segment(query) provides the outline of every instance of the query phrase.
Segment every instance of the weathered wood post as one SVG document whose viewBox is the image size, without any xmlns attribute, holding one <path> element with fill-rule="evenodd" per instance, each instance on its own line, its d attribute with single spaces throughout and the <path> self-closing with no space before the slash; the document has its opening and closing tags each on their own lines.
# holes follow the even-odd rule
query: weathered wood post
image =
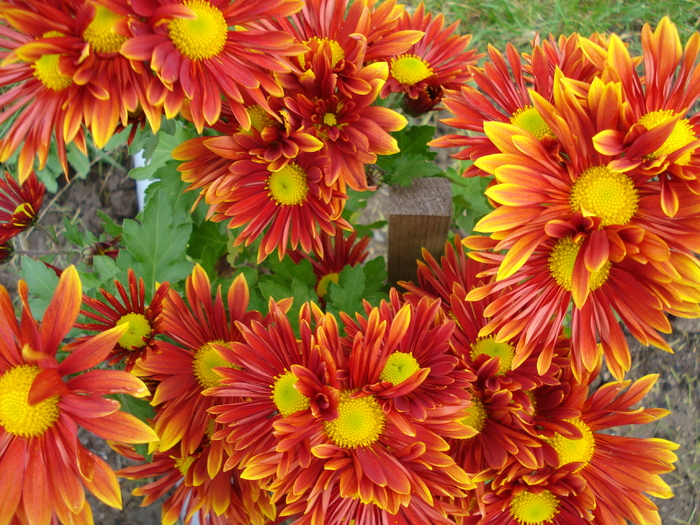
<svg viewBox="0 0 700 525">
<path fill-rule="evenodd" d="M 437 259 L 443 253 L 452 215 L 452 197 L 450 180 L 443 178 L 416 178 L 410 187 L 391 187 L 389 201 L 388 252 L 388 278 L 392 285 L 401 280 L 416 281 L 416 262 L 421 256 L 421 248 L 425 247 Z"/>
</svg>

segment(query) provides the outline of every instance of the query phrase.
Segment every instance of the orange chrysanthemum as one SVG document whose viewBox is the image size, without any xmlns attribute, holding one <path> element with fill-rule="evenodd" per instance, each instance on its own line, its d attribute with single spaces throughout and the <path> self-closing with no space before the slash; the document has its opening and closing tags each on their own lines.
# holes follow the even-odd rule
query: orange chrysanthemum
<svg viewBox="0 0 700 525">
<path fill-rule="evenodd" d="M 113 349 L 109 361 L 109 365 L 124 360 L 127 372 L 131 370 L 138 359 L 147 360 L 150 353 L 158 353 L 156 335 L 164 333 L 162 314 L 163 302 L 169 288 L 168 282 L 159 285 L 147 307 L 145 303 L 145 287 L 142 277 L 137 281 L 133 269 L 128 269 L 128 292 L 118 280 L 114 282 L 121 301 L 103 289 L 99 289 L 106 302 L 84 296 L 84 303 L 90 310 L 84 309 L 80 312 L 92 322 L 75 324 L 79 328 L 91 331 L 103 331 L 126 323 L 129 327 L 127 331 L 119 340 Z"/>
<path fill-rule="evenodd" d="M 33 171 L 22 185 L 18 184 L 10 174 L 5 171 L 5 178 L 0 180 L 0 244 L 6 243 L 10 239 L 33 224 L 42 205 L 45 191 L 45 185 L 39 182 Z"/>
<path fill-rule="evenodd" d="M 0 502 L 0 516 L 3 523 L 28 523 L 37 524 L 91 522 L 92 514 L 84 494 L 84 487 L 105 503 L 118 508 L 121 504 L 121 493 L 114 473 L 104 460 L 85 449 L 78 439 L 78 427 L 83 427 L 104 439 L 124 443 L 144 443 L 158 440 L 152 430 L 134 417 L 119 410 L 120 403 L 104 396 L 111 394 L 128 394 L 140 397 L 148 395 L 148 390 L 142 382 L 126 372 L 91 369 L 105 359 L 126 328 L 116 327 L 73 347 L 69 355 L 59 363 L 56 355 L 63 339 L 73 326 L 81 305 L 81 285 L 76 269 L 71 266 L 62 273 L 59 283 L 40 323 L 34 319 L 28 305 L 28 289 L 23 280 L 18 286 L 22 307 L 21 323 L 15 319 L 11 300 L 6 290 L 0 286 L 0 459 L 0 483 L 3 496 Z"/>
</svg>

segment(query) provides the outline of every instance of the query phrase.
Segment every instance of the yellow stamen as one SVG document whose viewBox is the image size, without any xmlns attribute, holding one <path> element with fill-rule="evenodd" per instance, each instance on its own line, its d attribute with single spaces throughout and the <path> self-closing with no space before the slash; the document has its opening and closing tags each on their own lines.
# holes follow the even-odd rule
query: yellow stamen
<svg viewBox="0 0 700 525">
<path fill-rule="evenodd" d="M 485 338 L 478 338 L 476 342 L 471 347 L 471 353 L 472 359 L 476 359 L 480 355 L 484 354 L 490 357 L 500 357 L 500 367 L 495 375 L 502 375 L 509 371 L 515 354 L 513 346 L 506 342 L 496 342 L 494 336 L 490 336 Z"/>
<path fill-rule="evenodd" d="M 272 387 L 272 398 L 279 412 L 282 416 L 286 417 L 298 411 L 307 409 L 310 405 L 309 398 L 297 390 L 294 385 L 299 379 L 290 371 L 277 377 Z"/>
<path fill-rule="evenodd" d="M 132 312 L 121 317 L 116 323 L 117 327 L 125 323 L 129 323 L 129 327 L 126 333 L 118 341 L 119 346 L 127 350 L 134 350 L 144 347 L 147 343 L 144 338 L 149 338 L 152 332 L 152 328 L 145 316 L 138 313 Z"/>
<path fill-rule="evenodd" d="M 195 14 L 196 18 L 192 19 L 179 18 L 168 21 L 168 31 L 170 38 L 177 49 L 185 56 L 194 61 L 210 59 L 218 55 L 224 48 L 228 34 L 228 26 L 222 12 L 210 3 L 204 0 L 184 0 L 183 5 L 191 9 Z"/>
<path fill-rule="evenodd" d="M 512 517 L 521 525 L 541 525 L 545 523 L 552 523 L 554 516 L 559 512 L 558 507 L 559 503 L 558 498 L 547 489 L 540 493 L 523 492 L 512 498 L 510 502 L 510 512 Z"/>
<path fill-rule="evenodd" d="M 324 275 L 317 285 L 317 293 L 319 297 L 324 297 L 328 292 L 328 288 L 331 282 L 337 284 L 339 281 L 339 273 L 331 272 L 331 273 Z"/>
<path fill-rule="evenodd" d="M 649 159 L 655 159 L 662 155 L 668 155 L 686 146 L 696 140 L 696 136 L 691 125 L 687 119 L 680 119 L 674 126 L 673 130 L 666 140 L 653 154 L 649 155 Z M 639 122 L 650 130 L 678 116 L 678 114 L 672 110 L 658 110 L 646 114 L 641 117 Z M 679 165 L 689 165 L 692 153 L 696 150 L 692 150 L 686 152 L 674 162 Z"/>
<path fill-rule="evenodd" d="M 570 199 L 570 206 L 573 211 L 581 211 L 586 215 L 596 216 L 600 218 L 602 226 L 628 224 L 638 209 L 639 197 L 633 181 L 625 174 L 612 171 L 606 166 L 597 166 L 586 169 L 576 180 L 571 190 Z"/>
<path fill-rule="evenodd" d="M 572 463 L 584 463 L 576 472 L 584 468 L 590 461 L 593 455 L 595 448 L 595 439 L 593 434 L 587 424 L 578 419 L 570 419 L 565 421 L 573 424 L 582 432 L 582 439 L 568 439 L 557 433 L 547 441 L 554 448 L 559 457 L 559 467 Z"/>
<path fill-rule="evenodd" d="M 336 41 L 325 37 L 320 38 L 318 37 L 313 37 L 304 43 L 308 44 L 312 42 L 320 44 L 327 43 L 330 47 L 331 51 L 331 55 L 332 67 L 335 67 L 339 62 L 345 58 L 345 54 L 344 50 L 340 44 Z M 299 55 L 299 59 L 301 67 L 305 69 L 306 64 L 304 55 Z"/>
<path fill-rule="evenodd" d="M 95 16 L 83 33 L 83 37 L 90 45 L 93 50 L 102 53 L 117 53 L 123 43 L 127 40 L 126 36 L 119 34 L 115 32 L 115 27 L 118 22 L 126 17 L 113 12 L 106 8 L 100 5 L 96 5 Z"/>
<path fill-rule="evenodd" d="M 539 140 L 541 140 L 546 137 L 555 137 L 554 133 L 539 113 L 534 107 L 528 105 L 517 110 L 510 119 L 510 123 L 530 133 Z"/>
<path fill-rule="evenodd" d="M 225 345 L 225 341 L 217 340 L 205 344 L 200 347 L 195 354 L 193 361 L 193 372 L 203 390 L 205 389 L 219 386 L 222 378 L 213 369 L 218 367 L 237 368 L 236 366 L 223 358 L 210 344 L 216 344 Z"/>
<path fill-rule="evenodd" d="M 395 58 L 390 61 L 390 75 L 402 84 L 410 85 L 414 85 L 421 81 L 427 79 L 435 73 L 427 62 L 418 56 L 411 54 L 404 54 Z"/>
<path fill-rule="evenodd" d="M 343 391 L 340 396 L 338 407 L 338 416 L 335 420 L 324 423 L 324 430 L 329 439 L 337 446 L 349 449 L 361 446 L 366 447 L 376 442 L 384 430 L 386 417 L 378 401 L 372 396 L 354 398 L 350 397 L 353 392 Z"/>
<path fill-rule="evenodd" d="M 186 476 L 189 469 L 193 463 L 196 457 L 190 456 L 184 456 L 186 457 L 177 458 L 173 457 L 175 460 L 174 465 L 180 472 L 183 477 Z"/>
<path fill-rule="evenodd" d="M 485 425 L 488 415 L 482 400 L 475 396 L 474 395 L 471 400 L 471 404 L 467 409 L 467 417 L 461 420 L 461 423 L 472 428 L 478 432 L 481 432 Z"/>
<path fill-rule="evenodd" d="M 263 108 L 258 104 L 247 107 L 246 109 L 250 118 L 252 127 L 261 132 L 267 127 L 275 125 L 277 121 Z"/>
<path fill-rule="evenodd" d="M 306 183 L 306 173 L 300 166 L 295 163 L 290 163 L 281 169 L 276 171 L 272 172 L 268 180 L 267 188 L 271 197 L 280 205 L 299 205 L 304 202 L 309 189 Z"/>
<path fill-rule="evenodd" d="M 73 79 L 69 76 L 62 74 L 59 69 L 60 54 L 47 54 L 40 57 L 37 61 L 32 64 L 34 75 L 45 87 L 54 91 L 59 92 L 69 87 L 73 84 Z"/>
<path fill-rule="evenodd" d="M 325 113 L 323 119 L 324 124 L 328 126 L 336 126 L 337 124 L 337 120 L 335 114 L 331 113 Z"/>
<path fill-rule="evenodd" d="M 20 365 L 9 369 L 0 378 L 0 425 L 8 432 L 14 435 L 25 438 L 42 436 L 58 419 L 60 415 L 58 405 L 60 396 L 55 395 L 35 404 L 29 404 L 28 397 L 30 390 L 36 378 L 43 369 L 33 365 Z"/>
<path fill-rule="evenodd" d="M 577 243 L 569 236 L 559 240 L 554 247 L 548 261 L 548 267 L 552 276 L 559 285 L 567 291 L 571 291 L 572 285 L 574 267 L 581 245 Z M 607 281 L 612 264 L 609 260 L 600 270 L 591 274 L 589 278 L 589 290 L 593 291 L 600 287 Z"/>
<path fill-rule="evenodd" d="M 398 385 L 410 377 L 420 369 L 420 365 L 414 357 L 412 353 L 397 352 L 390 354 L 380 375 L 380 381 L 389 381 L 394 385 Z"/>
</svg>

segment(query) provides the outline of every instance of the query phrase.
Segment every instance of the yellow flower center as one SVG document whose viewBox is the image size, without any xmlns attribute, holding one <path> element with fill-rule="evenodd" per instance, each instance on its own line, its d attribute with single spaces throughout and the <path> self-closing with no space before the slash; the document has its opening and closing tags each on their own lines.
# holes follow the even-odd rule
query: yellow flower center
<svg viewBox="0 0 700 525">
<path fill-rule="evenodd" d="M 556 496 L 548 490 L 545 490 L 541 493 L 523 492 L 512 498 L 510 504 L 510 512 L 512 517 L 521 525 L 540 525 L 546 523 L 552 523 L 554 517 L 558 512 L 558 506 L 559 502 Z"/>
<path fill-rule="evenodd" d="M 267 127 L 273 126 L 276 122 L 274 118 L 263 108 L 258 104 L 247 107 L 246 109 L 250 118 L 252 127 L 261 132 Z"/>
<path fill-rule="evenodd" d="M 607 166 L 597 166 L 586 169 L 576 180 L 571 190 L 570 199 L 570 204 L 572 211 L 581 211 L 586 215 L 591 215 L 599 217 L 603 226 L 628 224 L 638 209 L 639 196 L 632 180 L 624 174 L 612 171 Z"/>
<path fill-rule="evenodd" d="M 47 54 L 41 56 L 38 60 L 33 63 L 32 67 L 34 71 L 34 75 L 45 87 L 54 91 L 59 92 L 67 88 L 73 84 L 72 78 L 61 73 L 59 69 L 60 54 Z"/>
<path fill-rule="evenodd" d="M 100 5 L 96 5 L 96 11 L 93 19 L 83 33 L 83 38 L 89 43 L 93 50 L 102 53 L 118 53 L 122 43 L 128 38 L 115 32 L 115 24 L 126 17 L 115 13 Z"/>
<path fill-rule="evenodd" d="M 324 430 L 329 439 L 337 446 L 350 449 L 360 446 L 369 446 L 376 442 L 384 430 L 386 417 L 379 403 L 373 396 L 369 396 L 353 398 L 351 391 L 343 391 L 340 396 L 338 407 L 338 416 L 335 420 L 324 423 Z"/>
<path fill-rule="evenodd" d="M 196 378 L 203 389 L 215 387 L 220 385 L 221 376 L 212 369 L 219 367 L 238 368 L 226 360 L 212 347 L 212 343 L 223 345 L 227 344 L 221 340 L 216 340 L 205 344 L 196 351 L 193 361 L 193 370 Z"/>
<path fill-rule="evenodd" d="M 279 376 L 276 380 L 272 388 L 272 398 L 276 407 L 282 416 L 286 417 L 298 411 L 307 409 L 310 405 L 309 398 L 304 395 L 297 390 L 294 385 L 298 379 L 290 370 L 284 374 Z"/>
<path fill-rule="evenodd" d="M 319 297 L 324 297 L 328 292 L 328 288 L 331 282 L 337 284 L 339 281 L 339 273 L 331 272 L 331 273 L 324 275 L 317 285 L 317 293 Z"/>
<path fill-rule="evenodd" d="M 281 169 L 276 171 L 272 172 L 268 180 L 269 195 L 280 205 L 299 205 L 303 203 L 305 199 L 309 189 L 306 183 L 306 173 L 300 166 L 295 163 L 289 163 Z"/>
<path fill-rule="evenodd" d="M 434 72 L 428 63 L 418 56 L 411 54 L 404 54 L 395 58 L 390 61 L 390 75 L 400 83 L 408 85 L 413 85 L 432 76 Z"/>
<path fill-rule="evenodd" d="M 205 0 L 184 0 L 183 5 L 191 9 L 195 14 L 195 19 L 189 19 L 179 18 L 168 21 L 168 31 L 170 38 L 177 49 L 185 56 L 193 61 L 206 60 L 218 55 L 223 49 L 227 39 L 228 27 L 225 18 L 220 10 Z"/>
<path fill-rule="evenodd" d="M 696 137 L 692 127 L 687 119 L 680 119 L 675 125 L 671 133 L 664 143 L 654 153 L 649 156 L 650 159 L 655 159 L 662 155 L 667 155 L 672 153 L 696 140 Z M 641 117 L 639 122 L 650 130 L 678 116 L 673 110 L 658 110 L 646 114 Z M 675 161 L 677 165 L 689 165 L 694 149 L 685 153 Z"/>
<path fill-rule="evenodd" d="M 577 243 L 569 236 L 559 240 L 554 247 L 548 261 L 548 267 L 552 276 L 559 285 L 567 291 L 571 291 L 572 287 L 573 273 L 576 260 L 581 245 Z M 607 281 L 612 264 L 609 260 L 600 270 L 591 274 L 589 278 L 589 290 L 593 291 L 600 287 Z"/>
<path fill-rule="evenodd" d="M 328 126 L 335 126 L 337 125 L 337 121 L 336 117 L 334 113 L 325 113 L 323 119 L 324 124 Z"/>
<path fill-rule="evenodd" d="M 325 37 L 321 38 L 317 37 L 313 37 L 305 43 L 307 44 L 314 42 L 319 44 L 326 43 L 330 46 L 331 52 L 332 67 L 335 67 L 339 62 L 345 58 L 345 53 L 341 45 L 336 41 Z M 300 64 L 303 69 L 306 65 L 304 55 L 300 55 L 299 58 Z"/>
<path fill-rule="evenodd" d="M 471 400 L 471 404 L 467 409 L 467 417 L 461 420 L 461 423 L 472 428 L 478 432 L 481 432 L 485 424 L 488 417 L 488 414 L 482 401 L 474 395 Z"/>
<path fill-rule="evenodd" d="M 577 472 L 585 467 L 590 461 L 593 455 L 595 448 L 595 439 L 591 430 L 584 422 L 578 419 L 570 419 L 566 421 L 575 425 L 582 433 L 582 439 L 568 439 L 557 433 L 547 441 L 554 448 L 559 457 L 559 467 L 572 463 L 584 463 L 577 471 Z"/>
<path fill-rule="evenodd" d="M 56 395 L 35 404 L 30 404 L 28 400 L 29 392 L 36 378 L 43 369 L 33 365 L 20 365 L 10 369 L 0 376 L 0 424 L 7 432 L 23 438 L 37 437 L 42 435 L 59 419 L 59 411 L 58 404 L 60 396 Z"/>
<path fill-rule="evenodd" d="M 502 375 L 509 371 L 515 354 L 513 346 L 506 342 L 496 342 L 494 336 L 490 336 L 485 338 L 478 338 L 476 342 L 471 345 L 471 353 L 472 359 L 476 359 L 480 355 L 486 354 L 490 357 L 500 357 L 500 367 L 495 375 Z"/>
<path fill-rule="evenodd" d="M 186 456 L 178 458 L 173 457 L 175 460 L 174 465 L 180 472 L 183 477 L 186 476 L 189 469 L 193 463 L 196 457 L 190 456 Z"/>
<path fill-rule="evenodd" d="M 420 365 L 414 357 L 412 353 L 394 352 L 388 358 L 380 375 L 380 381 L 389 381 L 394 385 L 398 385 L 407 379 L 420 369 Z"/>
<path fill-rule="evenodd" d="M 554 137 L 554 133 L 539 113 L 534 107 L 528 105 L 517 110 L 510 119 L 511 124 L 530 133 L 539 140 L 541 140 L 546 137 Z"/>
<path fill-rule="evenodd" d="M 148 338 L 152 332 L 152 328 L 145 316 L 141 314 L 132 312 L 121 317 L 116 323 L 117 326 L 125 323 L 129 323 L 129 327 L 126 333 L 119 339 L 118 343 L 123 349 L 130 350 L 138 349 L 143 347 L 147 344 L 144 338 Z"/>
</svg>

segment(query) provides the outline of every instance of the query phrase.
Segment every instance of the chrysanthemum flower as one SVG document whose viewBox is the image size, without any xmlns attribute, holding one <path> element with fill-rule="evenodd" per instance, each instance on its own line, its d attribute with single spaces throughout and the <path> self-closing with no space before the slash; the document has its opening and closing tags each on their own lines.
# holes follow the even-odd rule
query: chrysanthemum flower
<svg viewBox="0 0 700 525">
<path fill-rule="evenodd" d="M 595 138 L 596 149 L 607 155 L 621 155 L 617 169 L 624 169 L 629 166 L 639 166 L 651 176 L 658 176 L 661 183 L 661 207 L 670 216 L 674 216 L 682 199 L 668 182 L 672 180 L 679 180 L 696 194 L 700 191 L 698 176 L 700 169 L 700 160 L 694 156 L 700 144 L 700 129 L 697 117 L 688 117 L 687 113 L 700 95 L 700 74 L 696 64 L 699 51 L 700 35 L 693 34 L 683 49 L 677 30 L 668 17 L 664 17 L 653 32 L 648 23 L 643 27 L 641 37 L 644 75 L 637 74 L 635 61 L 630 57 L 628 49 L 616 35 L 612 35 L 607 50 L 602 51 L 594 45 L 584 42 L 584 47 L 591 50 L 590 56 L 603 58 L 604 78 L 620 82 L 628 110 L 625 129 L 602 130 Z"/>
<path fill-rule="evenodd" d="M 119 410 L 121 406 L 116 400 L 104 397 L 110 394 L 128 394 L 141 397 L 149 394 L 143 383 L 126 372 L 91 369 L 106 358 L 116 342 L 125 333 L 125 327 L 116 327 L 73 347 L 69 355 L 59 363 L 56 355 L 63 339 L 73 326 L 81 305 L 81 285 L 76 269 L 72 266 L 64 270 L 41 323 L 34 319 L 28 305 L 27 284 L 21 281 L 18 288 L 22 306 L 21 322 L 14 317 L 12 301 L 6 290 L 0 286 L 0 424 L 0 477 L 3 497 L 0 501 L 0 520 L 4 523 L 16 522 L 37 524 L 91 522 L 92 514 L 84 493 L 84 487 L 105 503 L 118 508 L 121 504 L 121 495 L 115 474 L 105 461 L 83 447 L 78 438 L 78 427 L 82 426 L 103 439 L 124 443 L 144 443 L 158 440 L 156 434 L 140 420 Z"/>
<path fill-rule="evenodd" d="M 33 223 L 42 205 L 45 191 L 45 185 L 39 182 L 33 171 L 21 186 L 10 174 L 5 171 L 5 178 L 0 180 L 0 244 L 7 242 L 8 240 L 27 228 Z"/>
<path fill-rule="evenodd" d="M 673 496 L 672 491 L 659 475 L 672 471 L 677 458 L 673 452 L 679 445 L 666 440 L 653 438 L 645 439 L 612 435 L 602 430 L 624 425 L 652 423 L 668 414 L 668 410 L 649 408 L 631 408 L 639 403 L 654 384 L 659 375 L 648 375 L 634 382 L 624 381 L 605 384 L 597 389 L 582 406 L 580 418 L 569 420 L 581 431 L 582 437 L 574 440 L 555 433 L 544 446 L 555 452 L 553 466 L 560 468 L 570 465 L 576 466 L 575 473 L 584 479 L 595 498 L 596 505 L 593 512 L 598 522 L 607 524 L 640 523 L 661 523 L 656 506 L 646 495 L 667 499 Z"/>
<path fill-rule="evenodd" d="M 398 26 L 398 30 L 415 30 L 424 32 L 424 36 L 404 53 L 391 58 L 389 62 L 390 69 L 388 81 L 382 90 L 381 97 L 385 98 L 392 92 L 404 92 L 406 96 L 404 103 L 413 115 L 419 115 L 432 109 L 441 101 L 444 89 L 457 90 L 472 77 L 468 67 L 475 64 L 480 57 L 474 49 L 467 49 L 471 40 L 471 35 L 460 36 L 456 33 L 459 21 L 444 28 L 444 16 L 439 14 L 433 18 L 432 13 L 425 13 L 425 6 L 422 2 L 411 15 L 405 10 Z"/>
<path fill-rule="evenodd" d="M 189 112 L 196 127 L 200 133 L 205 124 L 214 124 L 220 116 L 222 95 L 226 98 L 239 124 L 247 130 L 250 126 L 250 118 L 243 105 L 243 90 L 259 104 L 266 108 L 265 93 L 282 96 L 282 91 L 270 72 L 288 72 L 289 66 L 283 57 L 301 54 L 307 49 L 295 42 L 292 36 L 280 31 L 262 30 L 254 28 L 248 24 L 275 17 L 285 17 L 299 10 L 304 4 L 298 0 L 275 0 L 271 2 L 251 4 L 245 0 L 226 1 L 190 0 L 179 2 L 175 0 L 151 0 L 130 5 L 134 12 L 146 22 L 131 21 L 133 36 L 121 45 L 121 53 L 129 59 L 147 62 L 168 89 L 181 90 L 190 99 Z M 125 10 L 127 1 L 111 0 Z"/>
<path fill-rule="evenodd" d="M 177 345 L 164 341 L 159 343 L 160 352 L 139 363 L 147 377 L 159 382 L 151 403 L 158 408 L 153 427 L 160 438 L 159 450 L 166 451 L 179 444 L 184 455 L 192 454 L 202 441 L 211 418 L 207 410 L 220 400 L 201 395 L 202 390 L 220 385 L 221 376 L 213 369 L 234 366 L 221 356 L 216 347 L 242 340 L 236 320 L 247 326 L 252 320 L 261 320 L 261 313 L 247 311 L 249 293 L 245 279 L 241 274 L 232 283 L 228 291 L 225 309 L 220 286 L 213 300 L 209 278 L 200 266 L 196 265 L 186 284 L 186 302 L 172 289 L 164 301 L 163 319 L 166 333 Z"/>
<path fill-rule="evenodd" d="M 10 241 L 6 241 L 0 244 L 0 265 L 6 263 L 10 261 L 14 253 L 14 247 Z"/>
<path fill-rule="evenodd" d="M 307 254 L 301 251 L 291 251 L 287 253 L 293 261 L 297 263 L 305 258 L 310 261 L 317 279 L 316 291 L 321 301 L 326 294 L 331 283 L 338 283 L 340 272 L 347 266 L 353 267 L 363 263 L 368 256 L 367 247 L 370 239 L 366 236 L 356 242 L 357 232 L 352 232 L 347 238 L 342 230 L 337 230 L 333 237 L 322 230 L 319 234 L 319 241 L 323 251 L 319 254 Z"/>
<path fill-rule="evenodd" d="M 137 281 L 133 269 L 128 269 L 128 293 L 120 281 L 115 281 L 115 286 L 119 295 L 119 300 L 101 287 L 100 292 L 104 296 L 105 302 L 85 296 L 83 300 L 88 309 L 81 310 L 81 314 L 92 322 L 75 324 L 79 328 L 91 331 L 104 331 L 128 322 L 129 328 L 116 344 L 109 358 L 109 365 L 123 360 L 129 372 L 138 359 L 147 360 L 150 354 L 158 352 L 156 336 L 164 332 L 162 315 L 163 301 L 169 288 L 169 283 L 160 284 L 147 307 L 145 301 L 145 287 L 142 277 Z"/>
</svg>

